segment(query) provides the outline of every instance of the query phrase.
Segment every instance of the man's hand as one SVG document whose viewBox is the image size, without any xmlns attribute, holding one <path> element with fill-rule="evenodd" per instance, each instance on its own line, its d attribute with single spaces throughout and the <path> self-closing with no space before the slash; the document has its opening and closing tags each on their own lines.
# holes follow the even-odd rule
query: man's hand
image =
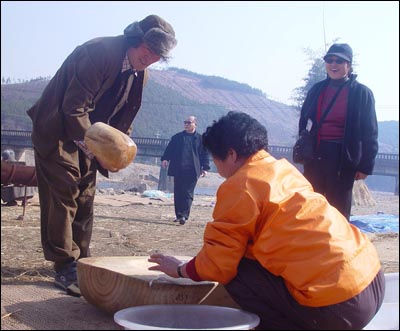
<svg viewBox="0 0 400 331">
<path fill-rule="evenodd" d="M 166 169 L 168 167 L 169 161 L 167 160 L 163 160 L 161 164 L 164 169 Z"/>
<path fill-rule="evenodd" d="M 94 154 L 91 152 L 87 146 L 84 141 L 78 141 L 74 140 L 74 142 L 84 153 L 91 161 L 94 157 Z M 113 168 L 109 168 L 103 164 L 101 160 L 98 158 L 96 158 L 97 163 L 103 168 L 106 169 L 111 172 L 118 172 L 119 170 L 120 169 Z"/>
<path fill-rule="evenodd" d="M 94 157 L 93 153 L 91 152 L 84 141 L 74 140 L 74 142 L 84 153 L 91 161 Z"/>
<path fill-rule="evenodd" d="M 97 162 L 102 168 L 106 169 L 111 172 L 118 172 L 119 170 L 120 169 L 113 168 L 109 168 L 105 165 L 102 162 L 99 158 L 96 158 Z"/>
<path fill-rule="evenodd" d="M 355 180 L 362 180 L 368 177 L 369 176 L 365 174 L 358 171 L 357 171 L 355 175 Z"/>
</svg>

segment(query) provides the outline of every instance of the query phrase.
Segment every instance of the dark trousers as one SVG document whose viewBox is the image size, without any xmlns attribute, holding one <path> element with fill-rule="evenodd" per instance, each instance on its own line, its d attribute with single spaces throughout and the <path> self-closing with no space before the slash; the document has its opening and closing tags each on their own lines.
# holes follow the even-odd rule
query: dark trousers
<svg viewBox="0 0 400 331">
<path fill-rule="evenodd" d="M 54 268 L 57 272 L 65 265 L 79 258 L 90 256 L 89 246 L 92 234 L 93 218 L 93 208 L 95 192 L 96 174 L 96 163 L 92 162 L 78 149 L 72 141 L 64 144 L 60 143 L 60 147 L 44 159 L 35 150 L 35 164 L 37 176 L 41 216 L 41 240 L 45 259 L 55 262 Z"/>
<path fill-rule="evenodd" d="M 256 261 L 243 258 L 238 267 L 237 276 L 225 286 L 228 292 L 236 303 L 244 310 L 257 314 L 260 318 L 260 323 L 256 329 L 261 330 L 361 330 L 374 316 L 378 311 L 382 303 L 385 290 L 385 280 L 383 272 L 379 272 L 371 284 L 358 295 L 342 303 L 321 307 L 312 307 L 300 305 L 290 294 L 282 278 L 275 276 L 265 269 Z"/>
<path fill-rule="evenodd" d="M 356 170 L 348 167 L 342 167 L 339 175 L 338 170 L 342 144 L 322 141 L 317 152 L 316 158 L 308 164 L 304 166 L 304 175 L 311 183 L 315 191 L 325 196 L 330 204 L 338 209 L 348 220 L 350 219 L 352 200 L 352 192 Z"/>
<path fill-rule="evenodd" d="M 174 206 L 175 210 L 176 218 L 189 218 L 191 208 L 194 196 L 194 190 L 198 180 L 197 176 L 194 169 L 188 170 L 182 170 L 178 173 L 174 175 Z"/>
</svg>

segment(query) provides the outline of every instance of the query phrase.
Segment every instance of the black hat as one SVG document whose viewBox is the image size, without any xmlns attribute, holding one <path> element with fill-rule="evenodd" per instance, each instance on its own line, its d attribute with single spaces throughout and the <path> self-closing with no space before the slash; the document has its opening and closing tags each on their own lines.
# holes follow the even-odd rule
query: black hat
<svg viewBox="0 0 400 331">
<path fill-rule="evenodd" d="M 336 43 L 331 46 L 326 54 L 323 59 L 325 60 L 328 56 L 334 55 L 339 57 L 350 63 L 352 63 L 353 53 L 352 49 L 348 44 L 344 43 Z"/>
<path fill-rule="evenodd" d="M 124 35 L 129 38 L 139 38 L 143 41 L 147 43 L 151 50 L 162 58 L 164 59 L 168 58 L 168 54 L 170 50 L 176 46 L 177 42 L 175 38 L 175 33 L 171 25 L 159 16 L 155 15 L 150 15 L 138 22 L 134 22 L 125 28 Z"/>
</svg>

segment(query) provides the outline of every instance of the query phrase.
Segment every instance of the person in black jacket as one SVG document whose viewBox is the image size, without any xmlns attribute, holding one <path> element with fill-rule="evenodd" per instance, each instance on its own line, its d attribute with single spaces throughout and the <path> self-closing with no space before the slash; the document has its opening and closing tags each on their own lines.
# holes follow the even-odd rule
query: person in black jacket
<svg viewBox="0 0 400 331">
<path fill-rule="evenodd" d="M 176 218 L 173 222 L 179 222 L 182 226 L 188 220 L 194 195 L 194 190 L 199 177 L 204 177 L 209 169 L 209 154 L 202 144 L 201 134 L 196 132 L 197 121 L 195 116 L 189 116 L 184 122 L 184 130 L 174 135 L 167 146 L 161 158 L 163 168 L 168 168 L 168 175 L 174 177 L 174 203 Z"/>
<path fill-rule="evenodd" d="M 378 150 L 378 127 L 376 115 L 374 95 L 368 87 L 356 81 L 357 75 L 353 74 L 352 66 L 353 54 L 351 47 L 347 44 L 332 44 L 324 58 L 326 64 L 327 78 L 315 84 L 308 93 L 303 104 L 299 121 L 299 133 L 305 129 L 312 131 L 334 97 L 338 89 L 342 87 L 329 112 L 316 133 L 317 146 L 315 158 L 304 166 L 304 175 L 311 183 L 315 191 L 325 195 L 329 202 L 334 206 L 349 220 L 350 217 L 353 185 L 355 180 L 362 180 L 373 173 L 375 161 Z"/>
</svg>

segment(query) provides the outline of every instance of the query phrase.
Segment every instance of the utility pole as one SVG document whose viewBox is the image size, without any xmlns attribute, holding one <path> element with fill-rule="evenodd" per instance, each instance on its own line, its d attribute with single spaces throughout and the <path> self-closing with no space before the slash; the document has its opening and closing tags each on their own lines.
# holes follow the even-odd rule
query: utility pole
<svg viewBox="0 0 400 331">
<path fill-rule="evenodd" d="M 322 2 L 323 6 L 323 14 L 322 12 L 323 16 L 322 18 L 323 22 L 322 21 L 323 25 L 323 29 L 324 43 L 324 48 L 326 54 L 327 48 L 326 50 L 327 45 L 326 40 L 325 25 L 325 18 L 324 11 L 325 5 L 325 1 Z"/>
</svg>

